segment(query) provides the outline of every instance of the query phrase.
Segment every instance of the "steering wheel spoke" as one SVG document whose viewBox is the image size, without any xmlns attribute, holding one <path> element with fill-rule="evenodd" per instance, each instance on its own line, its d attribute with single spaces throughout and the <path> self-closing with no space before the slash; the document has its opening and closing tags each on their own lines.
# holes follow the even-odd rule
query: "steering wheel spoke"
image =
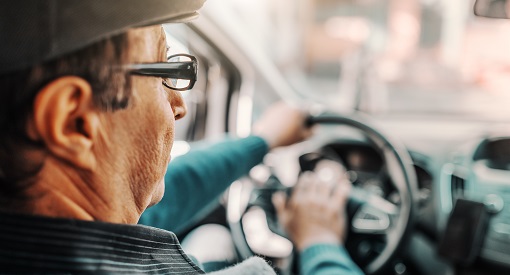
<svg viewBox="0 0 510 275">
<path fill-rule="evenodd" d="M 376 195 L 365 190 L 357 187 L 353 187 L 350 194 L 350 201 L 354 204 L 361 206 L 362 205 L 368 205 L 373 208 L 387 215 L 398 215 L 399 211 L 399 206 L 393 203 L 378 195 Z"/>
</svg>

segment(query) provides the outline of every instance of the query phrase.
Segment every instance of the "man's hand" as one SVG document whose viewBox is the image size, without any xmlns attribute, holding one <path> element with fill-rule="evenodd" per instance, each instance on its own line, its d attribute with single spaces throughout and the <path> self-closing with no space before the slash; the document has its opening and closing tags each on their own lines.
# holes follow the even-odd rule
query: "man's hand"
<svg viewBox="0 0 510 275">
<path fill-rule="evenodd" d="M 314 172 L 305 172 L 300 178 L 291 196 L 288 201 L 284 193 L 278 193 L 273 196 L 273 202 L 277 211 L 278 219 L 294 243 L 299 252 L 314 244 L 324 243 L 333 244 L 342 244 L 345 238 L 346 232 L 346 204 L 352 183 L 343 175 L 338 179 L 333 182 L 322 179 Z"/>
<path fill-rule="evenodd" d="M 306 126 L 305 122 L 307 115 L 305 112 L 282 102 L 278 102 L 269 107 L 263 114 L 261 118 L 256 122 L 253 128 L 253 133 L 265 139 L 271 149 L 277 147 L 290 145 L 303 140 L 311 136 L 312 132 L 311 128 Z"/>
</svg>

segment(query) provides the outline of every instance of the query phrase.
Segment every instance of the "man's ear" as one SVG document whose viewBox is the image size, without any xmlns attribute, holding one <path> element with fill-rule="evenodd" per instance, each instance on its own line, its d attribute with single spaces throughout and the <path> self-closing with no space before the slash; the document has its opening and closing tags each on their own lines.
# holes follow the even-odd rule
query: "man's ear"
<svg viewBox="0 0 510 275">
<path fill-rule="evenodd" d="M 97 136 L 99 132 L 100 123 L 99 114 L 93 103 L 93 93 L 90 84 L 85 80 L 79 77 L 73 76 L 65 76 L 57 79 L 48 84 L 39 91 L 35 99 L 33 110 L 33 115 L 29 129 L 29 135 L 34 139 L 43 141 L 48 149 L 49 153 L 60 159 L 83 169 L 90 170 L 94 169 L 96 162 L 96 157 L 93 153 L 94 142 L 97 142 Z"/>
</svg>

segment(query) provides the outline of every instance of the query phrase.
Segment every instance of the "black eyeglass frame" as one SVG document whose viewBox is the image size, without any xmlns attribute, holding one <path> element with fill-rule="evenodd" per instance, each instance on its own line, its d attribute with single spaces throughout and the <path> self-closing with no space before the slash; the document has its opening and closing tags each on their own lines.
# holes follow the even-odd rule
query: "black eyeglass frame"
<svg viewBox="0 0 510 275">
<path fill-rule="evenodd" d="M 171 87 L 166 81 L 162 81 L 164 86 L 172 90 L 183 91 L 192 89 L 197 79 L 198 62 L 196 57 L 188 54 L 178 54 L 169 56 L 167 60 L 181 56 L 189 57 L 192 61 L 176 62 L 164 62 L 152 63 L 130 64 L 122 66 L 131 74 L 143 76 L 147 76 L 160 77 L 167 80 L 168 78 L 190 80 L 190 83 L 185 88 L 179 88 Z"/>
</svg>

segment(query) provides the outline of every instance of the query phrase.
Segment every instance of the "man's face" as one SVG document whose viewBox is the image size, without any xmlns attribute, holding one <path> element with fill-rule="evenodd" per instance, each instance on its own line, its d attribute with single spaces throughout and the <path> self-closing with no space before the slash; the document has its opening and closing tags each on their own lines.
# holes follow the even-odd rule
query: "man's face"
<svg viewBox="0 0 510 275">
<path fill-rule="evenodd" d="M 134 201 L 139 211 L 144 211 L 147 207 L 160 201 L 164 191 L 164 177 L 170 158 L 170 154 L 174 137 L 174 121 L 184 116 L 186 111 L 180 92 L 168 89 L 162 83 L 162 79 L 157 77 L 131 76 L 133 93 L 129 107 L 124 110 L 105 114 L 104 121 L 104 145 L 109 153 L 97 152 L 103 154 L 108 163 L 107 167 L 114 170 L 113 173 L 123 172 L 119 181 L 111 184 L 128 184 L 132 194 L 111 194 L 117 196 L 126 196 L 126 202 Z M 129 30 L 130 43 L 129 50 L 131 63 L 143 63 L 166 62 L 166 51 L 167 47 L 164 32 L 161 26 L 156 26 Z M 99 146 L 98 150 L 102 150 L 104 146 Z"/>
</svg>

